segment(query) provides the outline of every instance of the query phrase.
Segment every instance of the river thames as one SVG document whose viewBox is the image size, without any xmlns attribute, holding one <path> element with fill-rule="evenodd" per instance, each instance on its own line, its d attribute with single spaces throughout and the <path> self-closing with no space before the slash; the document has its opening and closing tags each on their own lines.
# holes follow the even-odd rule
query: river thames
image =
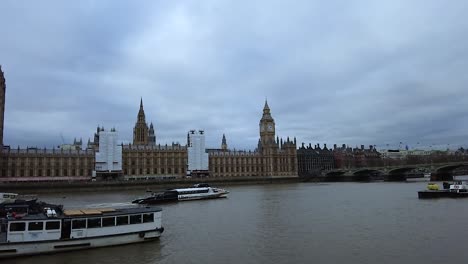
<svg viewBox="0 0 468 264">
<path fill-rule="evenodd" d="M 304 183 L 239 186 L 231 186 L 227 188 L 231 193 L 227 199 L 181 202 L 162 206 L 164 232 L 159 241 L 41 256 L 2 260 L 1 263 L 36 264 L 66 263 L 71 264 L 96 263 L 126 264 L 169 263 L 425 263 L 464 263 L 468 255 L 466 250 L 468 242 L 468 199 L 450 199 L 418 200 L 417 191 L 425 188 L 427 182 L 387 183 L 378 182 L 374 183 Z M 105 207 L 127 203 L 133 199 L 144 195 L 144 191 L 127 191 L 42 194 L 39 198 L 47 202 L 64 204 L 66 208 L 77 207 Z"/>
</svg>

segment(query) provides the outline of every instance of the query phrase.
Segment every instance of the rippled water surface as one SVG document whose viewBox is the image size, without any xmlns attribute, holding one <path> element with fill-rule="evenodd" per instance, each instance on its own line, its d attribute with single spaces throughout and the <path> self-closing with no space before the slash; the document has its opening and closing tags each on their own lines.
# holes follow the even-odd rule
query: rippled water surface
<svg viewBox="0 0 468 264">
<path fill-rule="evenodd" d="M 1 263 L 34 263 L 38 264 L 63 263 L 71 264 L 96 263 L 127 263 L 131 264 L 150 263 L 425 263 L 466 263 L 468 255 L 468 199 L 418 200 L 417 191 L 425 188 L 426 182 L 407 183 L 335 183 L 325 184 L 307 183 L 229 187 L 230 195 L 225 199 L 183 202 L 162 206 L 165 231 L 159 241 L 145 243 L 40 256 L 1 260 Z M 63 204 L 67 207 L 97 206 L 126 203 L 139 196 L 144 195 L 144 191 L 117 191 L 119 192 L 67 193 L 40 195 L 41 200 Z"/>
</svg>

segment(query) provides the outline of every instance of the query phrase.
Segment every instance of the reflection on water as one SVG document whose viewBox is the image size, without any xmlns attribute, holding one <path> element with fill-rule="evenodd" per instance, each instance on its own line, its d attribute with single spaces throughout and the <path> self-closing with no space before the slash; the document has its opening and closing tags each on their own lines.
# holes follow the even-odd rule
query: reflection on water
<svg viewBox="0 0 468 264">
<path fill-rule="evenodd" d="M 137 244 L 41 256 L 2 260 L 2 263 L 80 263 L 128 263 L 132 264 L 149 263 L 337 263 L 429 263 L 464 262 L 465 240 L 468 235 L 468 228 L 464 228 L 468 220 L 468 200 L 458 199 L 421 200 L 417 199 L 417 191 L 425 188 L 426 182 L 407 183 L 333 183 L 327 184 L 305 183 L 273 185 L 229 187 L 230 192 L 228 199 L 183 202 L 163 205 L 163 223 L 165 231 L 159 241 Z M 74 193 L 41 195 L 41 199 L 50 202 L 63 204 L 67 207 L 104 207 L 127 205 L 136 197 L 144 195 L 141 191 Z"/>
</svg>

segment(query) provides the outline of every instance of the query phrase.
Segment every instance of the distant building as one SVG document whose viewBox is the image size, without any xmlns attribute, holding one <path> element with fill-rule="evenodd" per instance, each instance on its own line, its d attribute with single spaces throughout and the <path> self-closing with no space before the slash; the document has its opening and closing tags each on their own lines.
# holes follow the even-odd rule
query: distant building
<svg viewBox="0 0 468 264">
<path fill-rule="evenodd" d="M 187 175 L 198 177 L 196 176 L 209 176 L 208 155 L 206 151 L 205 144 L 205 136 L 203 130 L 195 131 L 196 130 L 191 130 L 188 135 L 189 140 L 187 149 L 188 155 L 188 166 Z"/>
<path fill-rule="evenodd" d="M 99 138 L 99 150 L 95 154 L 96 158 L 95 165 L 95 169 L 96 177 L 101 179 L 110 178 L 119 178 L 122 174 L 122 146 L 118 144 L 118 134 L 115 129 L 111 129 L 111 131 L 100 131 Z"/>
<path fill-rule="evenodd" d="M 335 168 L 340 169 L 362 168 L 365 167 L 375 167 L 384 166 L 383 161 L 380 153 L 376 150 L 374 146 L 370 145 L 367 150 L 362 144 L 360 148 L 357 147 L 353 148 L 349 147 L 344 144 L 339 148 L 335 143 L 333 150 L 335 161 Z"/>
<path fill-rule="evenodd" d="M 16 149 L 4 148 L 2 152 L 3 157 L 0 161 L 0 181 L 55 181 L 86 180 L 90 180 L 94 169 L 94 150 L 79 150 L 41 149 L 33 148 L 25 149 Z"/>
<path fill-rule="evenodd" d="M 171 179 L 185 176 L 187 168 L 187 147 L 176 143 L 161 145 L 156 143 L 155 129 L 152 122 L 148 128 L 142 100 L 140 100 L 140 108 L 137 117 L 137 121 L 134 128 L 133 144 L 123 145 L 123 174 L 126 179 Z"/>
<path fill-rule="evenodd" d="M 5 94 L 5 78 L 0 68 L 0 142 L 2 146 L 0 153 L 0 181 L 52 181 L 91 180 L 94 169 L 97 175 L 102 172 L 118 173 L 120 167 L 125 179 L 148 179 L 152 178 L 169 179 L 186 176 L 188 161 L 188 148 L 177 143 L 161 145 L 156 143 L 155 128 L 152 123 L 148 126 L 141 99 L 140 106 L 133 132 L 133 144 L 121 145 L 121 162 L 119 162 L 119 147 L 114 136 L 102 136 L 107 133 L 103 127 L 97 127 L 93 140 L 89 139 L 85 150 L 80 150 L 83 143 L 81 139 L 61 148 L 45 149 L 32 148 L 22 149 L 15 149 L 3 147 L 3 133 Z M 247 151 L 229 150 L 224 134 L 220 149 L 211 150 L 208 155 L 208 166 L 210 173 L 210 177 L 297 176 L 297 163 L 296 140 L 275 138 L 275 122 L 271 115 L 268 103 L 265 102 L 262 118 L 259 123 L 260 137 L 257 147 L 254 151 Z M 201 159 L 200 168 L 206 168 L 206 160 Z"/>
<path fill-rule="evenodd" d="M 62 150 L 82 150 L 82 139 L 78 140 L 77 141 L 75 137 L 73 144 L 62 144 L 58 147 Z"/>
<path fill-rule="evenodd" d="M 228 177 L 271 176 L 297 176 L 297 163 L 296 140 L 290 140 L 289 137 L 285 140 L 275 137 L 275 122 L 271 115 L 270 109 L 267 102 L 265 102 L 262 118 L 259 123 L 259 128 L 260 136 L 256 150 L 252 151 L 224 150 L 222 145 L 220 150 L 209 150 L 209 161 L 210 175 L 214 177 Z"/>
<path fill-rule="evenodd" d="M 104 131 L 104 127 L 101 127 L 97 126 L 96 132 L 94 133 L 94 137 L 92 142 L 89 138 L 88 140 L 87 147 L 87 149 L 89 149 L 97 151 L 99 147 L 99 135 L 101 131 Z"/>
<path fill-rule="evenodd" d="M 299 176 L 304 177 L 316 175 L 323 171 L 331 170 L 335 168 L 334 155 L 332 150 L 327 148 L 326 143 L 322 149 L 319 144 L 315 145 L 313 148 L 310 142 L 307 148 L 303 142 L 302 145 L 297 151 L 298 167 L 298 172 Z"/>
<path fill-rule="evenodd" d="M 228 147 L 226 139 L 225 134 L 223 134 L 221 146 L 221 150 L 227 151 L 228 149 Z"/>
</svg>

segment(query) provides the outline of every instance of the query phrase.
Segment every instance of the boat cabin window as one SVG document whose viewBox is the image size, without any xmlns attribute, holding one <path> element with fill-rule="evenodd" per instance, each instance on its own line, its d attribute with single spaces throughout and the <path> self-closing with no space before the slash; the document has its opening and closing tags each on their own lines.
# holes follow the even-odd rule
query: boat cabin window
<svg viewBox="0 0 468 264">
<path fill-rule="evenodd" d="M 152 222 L 154 222 L 154 217 L 153 213 L 149 213 L 147 214 L 143 214 L 143 223 Z"/>
<path fill-rule="evenodd" d="M 86 219 L 76 219 L 78 220 L 73 220 L 72 223 L 72 229 L 82 229 L 86 228 Z"/>
<path fill-rule="evenodd" d="M 101 218 L 90 218 L 88 219 L 87 220 L 87 227 L 90 228 L 100 228 L 101 226 Z"/>
<path fill-rule="evenodd" d="M 137 214 L 139 215 L 130 215 L 130 224 L 140 224 L 142 219 L 141 214 Z"/>
<path fill-rule="evenodd" d="M 25 231 L 26 223 L 24 222 L 14 222 L 16 223 L 11 223 L 10 226 L 9 230 L 10 232 L 15 231 Z"/>
<path fill-rule="evenodd" d="M 56 230 L 60 229 L 60 221 L 50 221 L 46 222 L 46 230 Z"/>
<path fill-rule="evenodd" d="M 125 225 L 129 224 L 128 216 L 117 216 L 116 218 L 117 226 L 121 225 Z"/>
<path fill-rule="evenodd" d="M 102 226 L 104 227 L 115 226 L 115 217 L 106 217 L 102 218 Z"/>
<path fill-rule="evenodd" d="M 29 222 L 28 225 L 28 230 L 31 231 L 36 231 L 43 230 L 43 222 Z"/>
<path fill-rule="evenodd" d="M 208 193 L 209 191 L 208 187 L 207 189 L 197 190 L 193 190 L 181 191 L 178 193 L 184 195 L 187 194 L 193 194 L 204 193 Z"/>
</svg>

